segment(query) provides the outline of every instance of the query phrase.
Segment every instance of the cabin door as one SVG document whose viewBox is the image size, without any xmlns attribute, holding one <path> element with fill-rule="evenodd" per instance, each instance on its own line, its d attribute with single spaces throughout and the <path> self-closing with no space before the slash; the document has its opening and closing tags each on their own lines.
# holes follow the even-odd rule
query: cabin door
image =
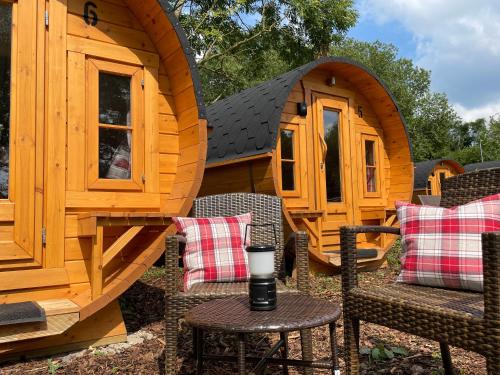
<svg viewBox="0 0 500 375">
<path fill-rule="evenodd" d="M 43 12 L 44 4 L 35 0 L 13 1 L 0 1 L 0 269 L 14 269 L 22 267 L 34 267 L 42 265 L 42 228 L 43 190 L 43 133 L 44 129 L 43 103 L 44 85 L 38 80 L 43 79 L 43 49 L 38 48 L 44 39 Z"/>
<path fill-rule="evenodd" d="M 319 220 L 320 243 L 322 252 L 328 254 L 329 251 L 339 251 L 339 228 L 343 225 L 354 223 L 353 194 L 353 185 L 351 167 L 351 143 L 353 138 L 350 133 L 349 122 L 349 104 L 347 99 L 323 94 L 313 94 L 313 129 L 315 150 L 314 154 L 316 175 L 316 204 L 318 209 L 323 211 L 324 215 Z"/>
</svg>

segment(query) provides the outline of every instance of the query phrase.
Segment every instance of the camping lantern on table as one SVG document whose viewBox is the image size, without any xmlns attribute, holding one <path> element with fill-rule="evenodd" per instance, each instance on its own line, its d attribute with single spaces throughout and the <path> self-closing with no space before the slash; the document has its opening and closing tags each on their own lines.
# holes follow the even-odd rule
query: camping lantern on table
<svg viewBox="0 0 500 375">
<path fill-rule="evenodd" d="M 249 294 L 250 309 L 256 311 L 268 311 L 276 309 L 277 296 L 276 295 L 276 280 L 274 274 L 274 268 L 276 245 L 277 243 L 276 232 L 274 224 L 264 224 L 258 225 L 248 224 L 245 231 L 245 239 L 244 243 L 246 244 L 247 227 L 257 226 L 259 227 L 272 226 L 274 231 L 275 244 L 256 244 L 247 246 L 246 250 L 248 254 L 249 267 L 250 271 Z"/>
</svg>

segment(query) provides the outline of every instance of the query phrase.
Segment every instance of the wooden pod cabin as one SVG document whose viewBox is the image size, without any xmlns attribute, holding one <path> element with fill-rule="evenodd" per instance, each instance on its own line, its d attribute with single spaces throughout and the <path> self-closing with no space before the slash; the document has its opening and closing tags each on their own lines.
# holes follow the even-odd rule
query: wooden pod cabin
<svg viewBox="0 0 500 375">
<path fill-rule="evenodd" d="M 158 259 L 164 250 L 164 238 L 172 215 L 188 215 L 193 199 L 197 196 L 205 165 L 207 139 L 206 116 L 195 62 L 184 33 L 175 17 L 158 0 L 0 0 L 0 278 L 0 308 L 15 315 L 25 307 L 22 322 L 7 319 L 0 321 L 0 358 L 42 348 L 54 351 L 122 340 L 126 332 L 116 299 Z"/>
<path fill-rule="evenodd" d="M 396 225 L 394 201 L 411 199 L 413 186 L 413 166 L 411 149 L 404 121 L 393 98 L 381 81 L 365 67 L 348 59 L 332 57 L 317 60 L 262 84 L 215 103 L 207 109 L 207 117 L 213 129 L 209 136 L 206 170 L 200 193 L 204 195 L 242 191 L 275 194 L 284 198 L 284 213 L 290 228 L 308 231 L 310 239 L 310 255 L 316 267 L 325 271 L 335 270 L 340 266 L 339 243 L 339 226 L 353 224 Z M 358 236 L 360 251 L 360 266 L 373 267 L 381 264 L 394 239 L 387 236 L 367 236 Z"/>
<path fill-rule="evenodd" d="M 412 201 L 414 203 L 420 204 L 421 200 L 418 196 L 428 196 L 441 197 L 441 184 L 444 179 L 453 176 L 464 173 L 464 167 L 456 161 L 448 159 L 436 159 L 415 163 L 415 168 L 414 191 Z M 432 203 L 431 198 L 424 199 L 426 203 Z"/>
</svg>

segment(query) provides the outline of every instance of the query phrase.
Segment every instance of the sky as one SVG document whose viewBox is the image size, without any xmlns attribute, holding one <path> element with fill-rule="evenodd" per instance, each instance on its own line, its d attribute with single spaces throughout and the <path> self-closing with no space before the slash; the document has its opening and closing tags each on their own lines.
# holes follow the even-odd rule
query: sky
<svg viewBox="0 0 500 375">
<path fill-rule="evenodd" d="M 399 50 L 401 57 L 411 58 L 415 64 L 432 72 L 431 79 L 433 91 L 444 92 L 448 97 L 450 102 L 464 120 L 471 121 L 483 117 L 488 118 L 493 115 L 500 115 L 500 0 L 356 0 L 356 7 L 360 14 L 358 24 L 347 34 L 359 40 L 372 41 L 378 40 L 394 44 Z"/>
</svg>

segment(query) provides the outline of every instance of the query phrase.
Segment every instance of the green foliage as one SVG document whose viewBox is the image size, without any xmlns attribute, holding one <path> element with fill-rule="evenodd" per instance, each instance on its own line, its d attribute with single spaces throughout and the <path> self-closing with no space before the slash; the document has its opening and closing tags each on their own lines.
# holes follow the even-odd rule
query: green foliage
<svg viewBox="0 0 500 375">
<path fill-rule="evenodd" d="M 47 360 L 48 368 L 48 370 L 49 374 L 53 375 L 57 373 L 57 371 L 61 366 L 60 362 L 54 361 L 50 358 Z"/>
<path fill-rule="evenodd" d="M 380 343 L 372 348 L 364 347 L 360 349 L 360 354 L 369 356 L 370 360 L 379 361 L 389 360 L 394 358 L 396 356 L 401 356 L 403 357 L 408 356 L 408 352 L 405 348 L 401 347 L 386 347 L 384 344 Z"/>
<path fill-rule="evenodd" d="M 387 86 L 389 90 L 394 96 L 407 123 L 414 154 L 414 160 L 419 161 L 442 157 L 450 152 L 450 138 L 451 130 L 460 123 L 460 119 L 449 103 L 445 94 L 431 92 L 430 86 L 430 72 L 415 65 L 410 59 L 398 57 L 398 49 L 394 45 L 376 41 L 372 43 L 347 39 L 332 48 L 331 55 L 345 56 L 353 59 L 363 64 L 372 70 Z"/>
<path fill-rule="evenodd" d="M 500 116 L 490 118 L 488 122 L 484 119 L 479 119 L 475 121 L 462 123 L 453 130 L 453 138 L 452 150 L 448 156 L 464 165 L 483 161 L 500 160 Z"/>
<path fill-rule="evenodd" d="M 166 276 L 166 271 L 165 267 L 159 267 L 153 266 L 144 273 L 143 278 L 146 280 L 161 278 Z"/>
<path fill-rule="evenodd" d="M 398 239 L 387 253 L 387 262 L 389 266 L 390 267 L 394 269 L 399 269 L 401 264 L 400 258 L 402 249 L 401 245 L 401 241 L 402 240 Z"/>
<path fill-rule="evenodd" d="M 353 0 L 219 0 L 215 1 L 201 0 L 169 0 L 170 3 L 187 33 L 190 42 L 196 54 L 202 80 L 206 102 L 209 103 L 237 92 L 292 69 L 328 52 L 331 44 L 341 39 L 356 22 L 358 16 L 353 5 Z"/>
</svg>

